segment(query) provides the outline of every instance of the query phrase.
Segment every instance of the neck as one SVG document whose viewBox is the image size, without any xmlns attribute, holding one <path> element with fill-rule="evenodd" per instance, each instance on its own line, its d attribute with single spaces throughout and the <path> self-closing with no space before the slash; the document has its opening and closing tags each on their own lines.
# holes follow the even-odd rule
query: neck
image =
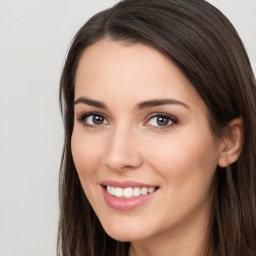
<svg viewBox="0 0 256 256">
<path fill-rule="evenodd" d="M 211 223 L 206 223 L 201 226 L 193 226 L 184 228 L 187 231 L 175 229 L 170 235 L 170 231 L 167 235 L 166 233 L 159 234 L 155 237 L 141 241 L 137 241 L 131 242 L 131 246 L 129 252 L 129 256 L 161 256 L 165 255 L 172 256 L 204 256 L 209 254 L 205 252 L 208 247 L 207 247 L 210 236 L 209 232 Z"/>
</svg>

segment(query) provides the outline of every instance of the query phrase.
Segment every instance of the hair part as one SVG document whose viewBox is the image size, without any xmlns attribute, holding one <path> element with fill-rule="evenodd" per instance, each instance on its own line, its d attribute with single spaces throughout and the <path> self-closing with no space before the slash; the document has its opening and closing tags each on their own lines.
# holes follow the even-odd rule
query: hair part
<svg viewBox="0 0 256 256">
<path fill-rule="evenodd" d="M 256 93 L 255 80 L 250 63 L 242 42 L 233 26 L 221 12 L 204 0 L 126 0 L 120 2 L 113 7 L 95 15 L 78 31 L 71 44 L 63 70 L 60 83 L 60 106 L 65 127 L 65 137 L 60 176 L 60 203 L 59 242 L 59 252 L 66 256 L 128 255 L 129 243 L 116 242 L 106 234 L 91 207 L 83 191 L 73 162 L 71 150 L 71 138 L 74 121 L 74 112 L 73 107 L 76 73 L 82 54 L 89 46 L 107 38 L 116 41 L 130 44 L 141 43 L 152 47 L 158 50 L 178 66 L 198 92 L 208 108 L 210 125 L 213 133 L 218 139 L 222 138 L 223 130 L 233 118 L 242 117 L 244 122 L 244 146 L 238 161 L 226 168 L 217 168 L 214 180 L 214 196 L 212 210 L 211 226 L 203 248 L 208 251 L 201 255 L 216 255 L 235 256 L 246 255 L 251 256 L 255 255 L 256 247 L 255 239 L 256 235 L 256 139 L 254 128 L 256 124 Z"/>
</svg>

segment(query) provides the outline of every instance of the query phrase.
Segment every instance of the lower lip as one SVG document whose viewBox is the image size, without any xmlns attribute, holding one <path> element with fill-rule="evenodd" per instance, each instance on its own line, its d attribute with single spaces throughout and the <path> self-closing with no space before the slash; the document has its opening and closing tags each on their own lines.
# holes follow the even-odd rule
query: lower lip
<svg viewBox="0 0 256 256">
<path fill-rule="evenodd" d="M 119 198 L 112 195 L 107 192 L 105 188 L 103 188 L 103 195 L 106 202 L 109 206 L 117 210 L 132 210 L 141 206 L 151 199 L 154 195 L 156 191 L 156 190 L 153 192 L 149 194 L 143 195 L 137 197 L 127 198 Z"/>
</svg>

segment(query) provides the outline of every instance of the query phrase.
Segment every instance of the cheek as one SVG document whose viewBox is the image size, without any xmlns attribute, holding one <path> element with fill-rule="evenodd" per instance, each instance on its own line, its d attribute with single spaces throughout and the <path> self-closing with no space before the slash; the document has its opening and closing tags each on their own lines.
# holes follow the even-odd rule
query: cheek
<svg viewBox="0 0 256 256">
<path fill-rule="evenodd" d="M 159 215 L 163 219 L 171 219 L 176 221 L 170 223 L 179 223 L 186 220 L 190 216 L 200 216 L 204 218 L 203 212 L 210 208 L 211 200 L 212 184 L 213 178 L 217 164 L 218 154 L 217 148 L 214 140 L 209 133 L 198 133 L 190 129 L 190 133 L 182 133 L 171 136 L 160 143 L 157 143 L 152 147 L 147 146 L 147 155 L 150 156 L 147 160 L 153 170 L 162 178 L 160 186 L 162 187 L 164 197 L 164 201 L 169 202 L 165 207 L 162 207 L 162 211 L 159 210 Z M 192 138 L 189 134 L 193 134 Z"/>
<path fill-rule="evenodd" d="M 195 187 L 204 183 L 206 179 L 210 182 L 217 166 L 218 160 L 218 150 L 214 139 L 209 130 L 199 132 L 195 129 L 191 128 L 180 133 L 174 134 L 165 138 L 161 142 L 157 143 L 152 146 L 146 145 L 147 152 L 144 154 L 149 156 L 148 161 L 155 171 L 156 169 L 160 175 L 169 183 L 173 183 L 172 188 L 176 188 L 179 190 L 180 186 L 186 184 L 187 187 Z"/>
<path fill-rule="evenodd" d="M 99 165 L 102 158 L 102 142 L 95 140 L 95 138 L 93 139 L 92 140 L 93 136 L 89 136 L 74 130 L 71 140 L 71 147 L 73 159 L 78 173 L 80 178 L 82 177 L 80 176 L 88 176 L 94 173 L 97 169 Z"/>
</svg>

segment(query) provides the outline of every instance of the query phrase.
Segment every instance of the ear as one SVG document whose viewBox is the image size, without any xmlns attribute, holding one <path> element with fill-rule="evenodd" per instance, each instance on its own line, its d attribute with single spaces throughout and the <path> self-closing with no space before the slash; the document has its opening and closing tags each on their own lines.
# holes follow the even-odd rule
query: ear
<svg viewBox="0 0 256 256">
<path fill-rule="evenodd" d="M 240 118 L 233 119 L 228 125 L 225 129 L 224 135 L 220 146 L 219 158 L 218 163 L 220 167 L 226 167 L 235 162 L 239 157 L 242 150 L 243 144 L 244 134 L 244 130 L 243 119 L 239 117 Z"/>
</svg>

